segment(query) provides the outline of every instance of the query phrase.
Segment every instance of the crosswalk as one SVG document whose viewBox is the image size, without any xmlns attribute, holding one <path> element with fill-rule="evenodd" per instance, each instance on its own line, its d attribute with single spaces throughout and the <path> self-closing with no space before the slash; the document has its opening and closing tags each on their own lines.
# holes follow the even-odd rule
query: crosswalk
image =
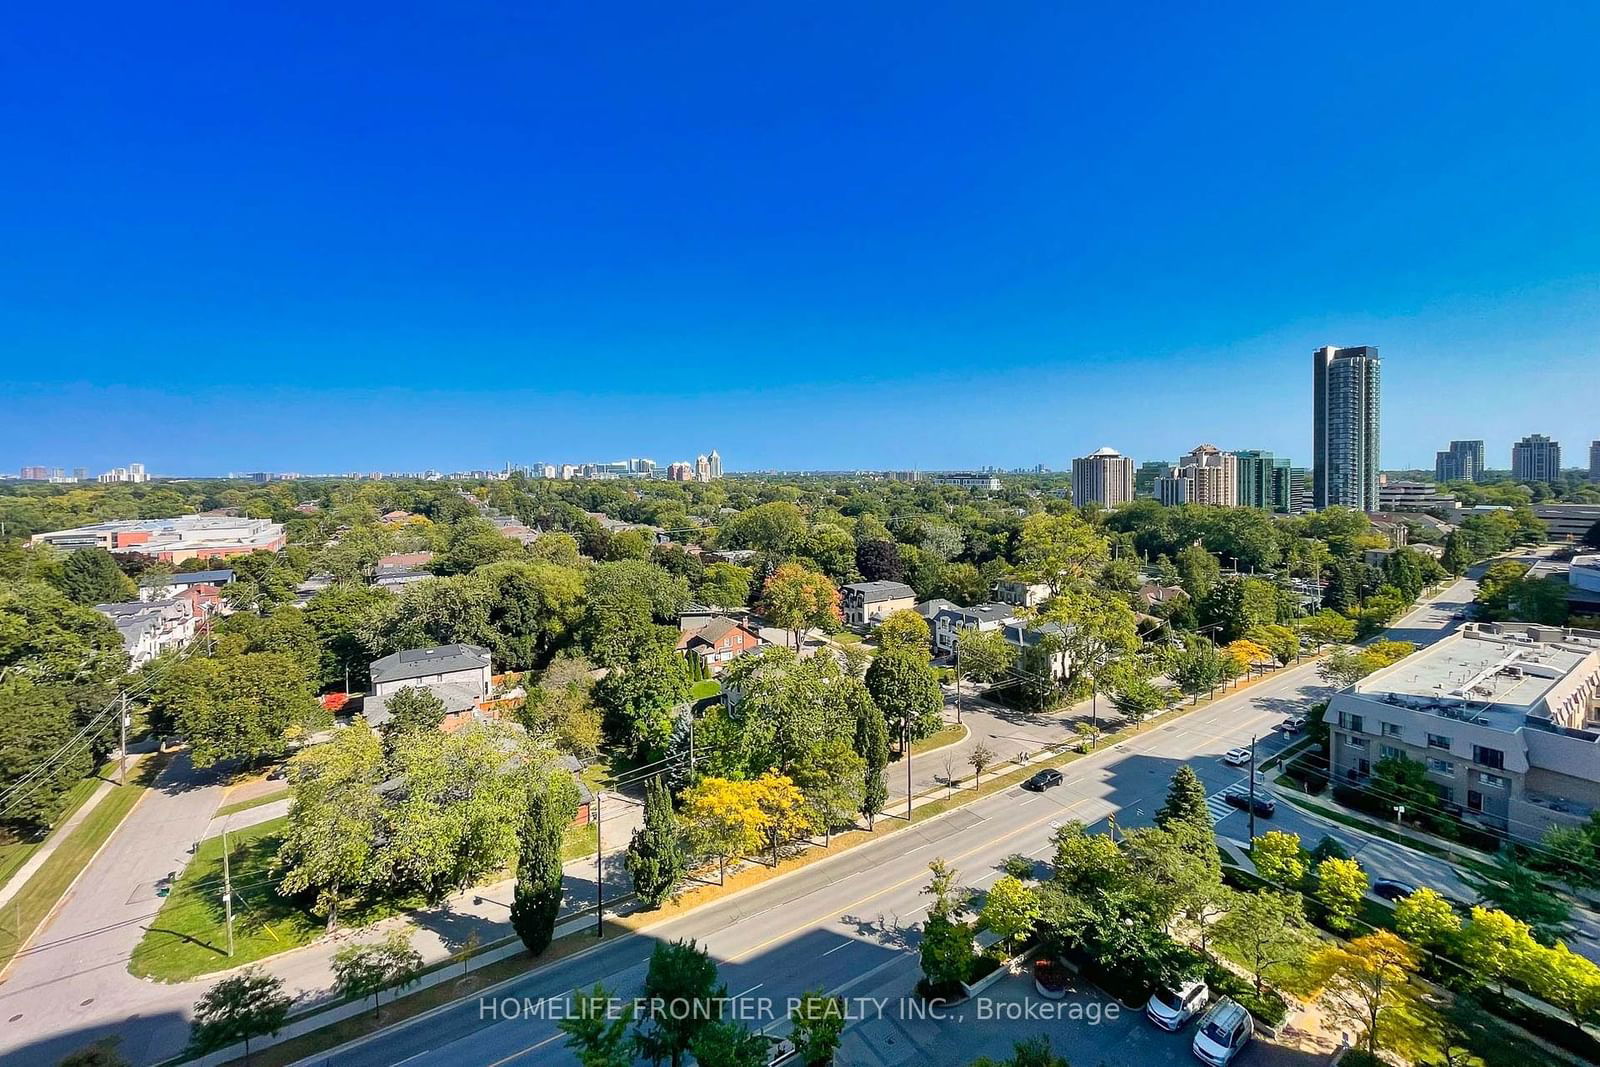
<svg viewBox="0 0 1600 1067">
<path fill-rule="evenodd" d="M 1229 805 L 1224 798 L 1226 794 L 1238 788 L 1237 786 L 1232 786 L 1206 797 L 1206 804 L 1214 826 L 1228 816 L 1240 810 Z"/>
</svg>

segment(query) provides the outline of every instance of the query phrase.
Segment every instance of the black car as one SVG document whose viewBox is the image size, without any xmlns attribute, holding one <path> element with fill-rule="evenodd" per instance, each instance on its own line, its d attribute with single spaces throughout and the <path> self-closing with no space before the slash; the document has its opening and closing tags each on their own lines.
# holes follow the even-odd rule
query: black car
<svg viewBox="0 0 1600 1067">
<path fill-rule="evenodd" d="M 1253 799 L 1255 814 L 1264 817 L 1272 817 L 1276 808 L 1276 803 L 1273 797 L 1265 793 L 1256 793 L 1253 798 L 1248 791 L 1242 791 L 1224 793 L 1224 801 L 1234 807 L 1244 810 L 1249 810 Z"/>
<path fill-rule="evenodd" d="M 1063 775 L 1058 769 L 1048 768 L 1036 773 L 1022 784 L 1022 788 L 1032 791 L 1041 792 L 1063 783 Z"/>
<path fill-rule="evenodd" d="M 1417 891 L 1415 886 L 1397 880 L 1387 879 L 1380 879 L 1373 884 L 1372 892 L 1381 898 L 1396 904 Z"/>
</svg>

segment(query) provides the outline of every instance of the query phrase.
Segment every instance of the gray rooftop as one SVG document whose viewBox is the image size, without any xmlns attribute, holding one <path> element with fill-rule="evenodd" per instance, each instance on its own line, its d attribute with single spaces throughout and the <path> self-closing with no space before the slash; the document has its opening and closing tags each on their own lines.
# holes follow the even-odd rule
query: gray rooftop
<svg viewBox="0 0 1600 1067">
<path fill-rule="evenodd" d="M 911 587 L 901 582 L 879 580 L 875 581 L 848 584 L 843 588 L 861 595 L 864 603 L 872 603 L 895 599 L 915 598 L 915 594 Z"/>
<path fill-rule="evenodd" d="M 232 570 L 220 569 L 215 570 L 173 573 L 158 584 L 165 586 L 169 585 L 180 586 L 203 584 L 212 584 L 221 585 L 231 583 L 236 575 Z M 159 583 L 141 582 L 145 586 L 152 587 Z"/>
<path fill-rule="evenodd" d="M 455 672 L 480 669 L 490 666 L 491 658 L 488 650 L 480 646 L 464 644 L 454 644 L 427 648 L 406 650 L 373 661 L 369 669 L 374 684 Z"/>
</svg>

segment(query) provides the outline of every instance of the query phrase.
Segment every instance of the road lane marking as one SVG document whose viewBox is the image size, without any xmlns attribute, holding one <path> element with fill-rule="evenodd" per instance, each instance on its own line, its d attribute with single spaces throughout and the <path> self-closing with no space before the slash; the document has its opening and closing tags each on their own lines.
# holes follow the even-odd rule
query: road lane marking
<svg viewBox="0 0 1600 1067">
<path fill-rule="evenodd" d="M 834 948 L 822 953 L 821 956 L 824 957 L 831 955 L 856 943 L 854 940 L 847 940 Z"/>
<path fill-rule="evenodd" d="M 488 1067 L 500 1067 L 547 1045 L 563 1036 L 560 1031 L 543 1040 L 511 1054 L 488 1065 Z"/>
</svg>

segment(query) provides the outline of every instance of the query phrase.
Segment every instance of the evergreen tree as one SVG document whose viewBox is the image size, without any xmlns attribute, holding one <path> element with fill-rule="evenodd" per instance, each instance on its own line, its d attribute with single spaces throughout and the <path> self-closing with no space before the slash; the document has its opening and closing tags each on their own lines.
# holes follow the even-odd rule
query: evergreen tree
<svg viewBox="0 0 1600 1067">
<path fill-rule="evenodd" d="M 865 788 L 861 808 L 861 813 L 867 817 L 870 829 L 876 816 L 883 811 L 889 797 L 884 775 L 889 753 L 887 726 L 882 712 L 874 702 L 868 699 L 861 702 L 855 726 L 855 749 L 865 760 Z"/>
<path fill-rule="evenodd" d="M 530 787 L 527 810 L 519 834 L 519 856 L 516 882 L 510 916 L 514 928 L 531 954 L 537 955 L 549 946 L 562 899 L 562 867 L 561 856 L 564 832 L 576 812 L 578 796 L 576 784 L 569 772 L 559 771 Z"/>
<path fill-rule="evenodd" d="M 1172 830 L 1179 825 L 1204 829 L 1209 837 L 1213 826 L 1209 810 L 1206 804 L 1206 790 L 1191 766 L 1185 765 L 1179 768 L 1172 778 L 1166 800 L 1155 816 L 1155 824 L 1165 830 Z"/>
<path fill-rule="evenodd" d="M 685 872 L 686 866 L 683 843 L 671 797 L 663 777 L 659 774 L 646 785 L 643 825 L 635 830 L 626 857 L 626 864 L 638 896 L 648 908 L 657 908 L 671 896 Z"/>
</svg>

